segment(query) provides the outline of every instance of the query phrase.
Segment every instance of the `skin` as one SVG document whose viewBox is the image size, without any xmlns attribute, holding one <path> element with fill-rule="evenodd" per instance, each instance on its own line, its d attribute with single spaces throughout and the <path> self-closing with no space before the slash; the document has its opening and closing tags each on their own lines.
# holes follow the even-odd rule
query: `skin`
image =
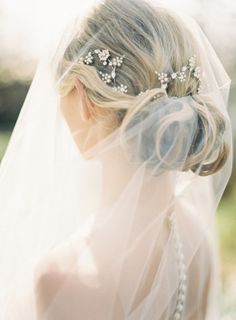
<svg viewBox="0 0 236 320">
<path fill-rule="evenodd" d="M 50 320 L 69 320 L 77 319 L 80 312 L 79 306 L 73 302 L 74 297 L 80 296 L 86 292 L 86 288 L 80 280 L 77 274 L 73 274 L 73 268 L 79 256 L 80 248 L 84 240 L 80 239 L 75 245 L 70 244 L 64 247 L 60 246 L 59 250 L 54 250 L 54 255 L 52 253 L 38 264 L 35 273 L 35 295 L 37 310 L 37 319 L 40 320 L 44 319 L 45 314 L 53 303 L 56 296 L 57 302 L 50 311 Z M 96 115 L 104 116 L 101 110 L 90 101 L 86 93 L 85 88 L 79 79 L 75 79 L 75 86 L 67 95 L 60 98 L 60 109 L 65 120 L 72 134 L 77 133 L 74 138 L 79 149 L 82 154 L 108 134 L 111 129 L 111 122 L 104 125 L 98 125 L 91 113 L 92 108 L 96 110 Z M 107 159 L 105 156 L 102 160 L 107 169 L 104 175 L 104 181 L 109 180 L 112 176 L 118 182 L 114 185 L 118 188 L 124 189 L 122 184 L 118 184 L 120 180 L 123 184 L 123 176 L 127 176 L 127 171 L 125 166 L 121 167 L 122 174 L 109 167 L 109 155 Z M 115 307 L 116 319 L 121 319 L 123 315 L 121 307 L 118 300 Z M 104 193 L 106 196 L 105 202 L 113 201 L 114 191 L 110 188 Z M 56 295 L 63 289 L 62 302 L 60 302 L 60 297 Z M 64 294 L 69 305 L 65 304 Z M 64 302 L 65 306 L 61 307 Z M 110 117 L 107 121 L 111 121 Z M 87 139 L 88 135 L 91 138 Z M 80 131 L 78 134 L 78 128 Z"/>
<path fill-rule="evenodd" d="M 100 123 L 99 118 L 100 116 L 104 118 L 105 110 L 103 110 L 92 103 L 88 97 L 84 86 L 79 79 L 75 79 L 74 87 L 67 95 L 60 98 L 60 108 L 65 119 L 74 137 L 75 141 L 79 148 L 82 153 L 86 152 L 89 148 L 96 144 L 110 132 L 112 127 L 111 123 L 104 123 L 104 126 L 98 124 Z M 91 111 L 95 111 L 98 119 L 93 118 Z M 110 119 L 105 121 L 111 121 Z"/>
<path fill-rule="evenodd" d="M 85 152 L 102 140 L 115 129 L 114 123 L 116 123 L 110 113 L 106 118 L 108 111 L 104 108 L 100 108 L 91 102 L 86 93 L 86 89 L 79 79 L 75 78 L 74 87 L 67 95 L 60 98 L 60 109 L 78 147 L 82 156 L 87 159 L 88 155 Z M 123 155 L 119 153 L 119 150 L 115 151 L 113 147 L 112 152 L 107 152 L 101 155 L 96 155 L 96 158 L 100 159 L 103 165 L 106 170 L 103 170 L 103 179 L 104 183 L 103 188 L 104 199 L 102 199 L 102 202 L 105 206 L 114 202 L 114 200 L 124 187 L 124 185 L 129 178 L 132 171 L 129 163 L 124 161 Z M 112 178 L 115 182 L 112 189 L 110 182 Z M 117 170 L 114 170 L 115 161 L 118 163 Z M 94 117 L 91 111 L 94 111 L 96 116 Z"/>
<path fill-rule="evenodd" d="M 75 297 L 80 297 L 89 296 L 89 290 L 83 282 L 84 277 L 80 278 L 76 271 L 76 262 L 80 255 L 80 251 L 84 240 L 79 238 L 76 243 L 70 242 L 66 246 L 61 246 L 40 263 L 35 273 L 35 294 L 37 309 L 37 320 L 43 320 L 46 313 L 51 306 L 49 320 L 77 320 L 79 315 L 84 318 L 81 314 L 81 306 L 76 303 Z M 86 94 L 86 90 L 80 81 L 76 79 L 74 88 L 67 96 L 61 97 L 60 106 L 63 115 L 72 133 L 81 129 L 79 134 L 74 137 L 80 151 L 85 152 L 102 138 L 108 134 L 108 128 L 101 126 L 96 126 L 96 119 L 93 118 L 91 112 L 92 108 L 96 109 L 96 114 L 101 112 L 89 99 Z M 121 192 L 132 174 L 132 169 L 117 151 L 112 149 L 111 153 L 106 153 L 102 158 L 102 162 L 104 166 L 103 174 L 104 187 L 103 185 L 104 205 L 114 203 L 115 199 Z M 149 291 L 153 281 L 158 264 L 160 260 L 160 253 L 157 249 L 157 254 L 153 257 L 153 261 L 145 280 L 137 295 L 132 307 L 133 310 Z M 201 319 L 205 319 L 207 296 L 211 272 L 210 267 L 206 266 L 209 269 L 204 280 L 204 285 L 201 303 L 192 311 L 197 314 L 189 314 L 186 320 Z M 191 265 L 190 271 L 193 279 L 198 272 L 197 265 L 200 258 L 207 261 L 207 246 L 203 242 L 201 253 L 200 257 L 197 254 Z M 169 185 L 168 178 L 164 177 L 160 184 L 160 189 L 156 190 L 156 194 L 162 194 L 159 204 L 161 212 L 162 202 L 164 207 L 166 199 L 165 194 L 165 190 L 171 190 L 171 180 Z M 144 186 L 144 188 L 140 193 L 143 197 L 140 201 L 141 205 L 151 200 L 148 197 L 157 186 L 154 180 L 154 185 Z M 114 310 L 114 319 L 120 320 L 124 319 L 122 305 L 118 297 Z M 198 283 L 193 281 L 188 294 L 195 294 L 195 291 L 198 287 Z M 147 219 L 147 213 L 144 209 L 145 217 L 140 216 L 140 225 Z M 136 280 L 130 276 L 128 286 L 132 287 Z M 127 270 L 131 269 L 133 261 L 128 261 Z M 95 261 L 96 266 L 102 265 L 102 261 Z M 91 139 L 86 139 L 87 135 L 92 131 Z M 141 258 L 142 254 L 141 247 L 137 253 Z M 105 275 L 106 269 L 100 269 Z M 92 277 L 91 282 L 97 279 Z M 114 165 L 117 160 L 118 166 Z M 168 237 L 167 233 L 162 236 Z M 117 182 L 112 184 L 111 181 Z M 112 290 L 112 282 L 110 285 Z M 200 309 L 202 313 L 200 317 Z"/>
</svg>

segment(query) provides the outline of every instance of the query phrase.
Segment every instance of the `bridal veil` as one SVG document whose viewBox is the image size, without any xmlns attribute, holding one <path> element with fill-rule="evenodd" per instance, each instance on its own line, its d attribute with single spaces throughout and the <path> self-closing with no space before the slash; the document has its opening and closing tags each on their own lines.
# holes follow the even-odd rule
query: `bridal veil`
<svg viewBox="0 0 236 320">
<path fill-rule="evenodd" d="M 230 176 L 232 167 L 232 137 L 228 106 L 230 79 L 206 36 L 194 19 L 165 6 L 158 1 L 136 0 L 107 0 L 94 2 L 84 10 L 79 1 L 65 28 L 55 36 L 48 51 L 40 62 L 16 123 L 0 167 L 0 320 L 55 320 L 96 320 L 219 319 L 220 283 L 216 236 L 214 228 L 216 210 Z M 104 112 L 103 117 L 93 114 L 95 120 L 91 126 L 77 126 L 76 117 L 71 128 L 67 125 L 60 106 L 60 98 L 73 90 L 77 77 L 83 83 L 89 100 Z M 96 140 L 103 127 L 109 123 L 107 134 Z"/>
</svg>

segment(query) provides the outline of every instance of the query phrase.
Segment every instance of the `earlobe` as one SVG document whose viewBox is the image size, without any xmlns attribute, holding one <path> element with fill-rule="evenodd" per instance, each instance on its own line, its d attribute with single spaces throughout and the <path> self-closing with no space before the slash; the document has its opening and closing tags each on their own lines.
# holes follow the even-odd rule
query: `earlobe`
<svg viewBox="0 0 236 320">
<path fill-rule="evenodd" d="M 75 82 L 75 86 L 81 98 L 82 105 L 81 116 L 84 121 L 89 120 L 91 116 L 89 109 L 93 107 L 91 102 L 87 96 L 84 85 L 80 82 L 80 80 L 76 78 Z"/>
</svg>

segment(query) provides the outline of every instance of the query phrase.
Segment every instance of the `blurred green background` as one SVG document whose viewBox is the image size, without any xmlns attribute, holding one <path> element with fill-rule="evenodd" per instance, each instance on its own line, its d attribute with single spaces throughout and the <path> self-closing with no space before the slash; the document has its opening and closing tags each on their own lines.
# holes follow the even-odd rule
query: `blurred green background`
<svg viewBox="0 0 236 320">
<path fill-rule="evenodd" d="M 1 41 L 0 60 L 0 160 L 2 159 L 8 143 L 11 134 L 35 72 L 37 63 L 45 45 L 44 39 L 45 33 L 42 37 L 42 31 L 41 20 L 34 13 L 47 12 L 45 19 L 43 28 L 50 29 L 47 23 L 47 16 L 51 22 L 51 13 L 45 1 L 40 2 L 25 0 L 3 0 L 0 6 L 0 37 Z M 224 65 L 232 81 L 229 103 L 229 110 L 233 125 L 234 139 L 234 151 L 236 147 L 236 57 L 236 2 L 232 0 L 216 0 L 198 1 L 190 0 L 188 1 L 178 1 L 178 8 L 191 13 L 199 23 L 211 42 Z M 236 163 L 235 150 L 233 172 L 222 199 L 218 208 L 216 225 L 219 236 L 219 241 L 221 264 L 221 270 L 223 289 L 223 294 L 222 301 L 224 313 L 221 319 L 228 320 L 236 319 Z M 54 25 L 60 22 L 60 12 L 58 8 L 58 15 L 53 6 Z M 169 0 L 165 2 L 173 5 L 177 1 Z"/>
</svg>

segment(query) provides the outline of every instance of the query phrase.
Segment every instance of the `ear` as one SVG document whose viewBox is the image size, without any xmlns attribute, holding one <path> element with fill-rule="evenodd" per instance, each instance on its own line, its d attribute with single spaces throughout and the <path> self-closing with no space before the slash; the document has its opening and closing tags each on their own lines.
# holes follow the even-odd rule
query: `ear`
<svg viewBox="0 0 236 320">
<path fill-rule="evenodd" d="M 81 82 L 77 77 L 75 81 L 75 86 L 81 99 L 82 105 L 82 111 L 81 109 L 83 119 L 85 120 L 89 120 L 91 116 L 90 110 L 92 110 L 89 108 L 93 108 L 93 106 L 86 93 L 84 85 Z"/>
</svg>

